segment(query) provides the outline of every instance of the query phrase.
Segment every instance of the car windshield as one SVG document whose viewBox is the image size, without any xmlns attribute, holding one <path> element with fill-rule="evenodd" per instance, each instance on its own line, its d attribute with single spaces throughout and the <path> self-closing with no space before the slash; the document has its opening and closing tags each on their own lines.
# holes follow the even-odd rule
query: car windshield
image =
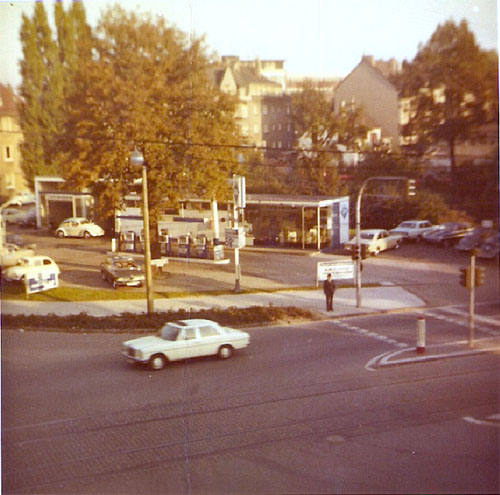
<svg viewBox="0 0 500 495">
<path fill-rule="evenodd" d="M 161 337 L 165 340 L 174 341 L 176 340 L 179 332 L 179 328 L 176 326 L 166 323 L 159 332 Z"/>
<path fill-rule="evenodd" d="M 402 222 L 399 226 L 399 227 L 404 228 L 415 228 L 416 226 L 416 224 L 412 222 Z"/>
<path fill-rule="evenodd" d="M 374 234 L 372 233 L 361 233 L 361 238 L 366 240 L 370 240 L 374 238 Z"/>
</svg>

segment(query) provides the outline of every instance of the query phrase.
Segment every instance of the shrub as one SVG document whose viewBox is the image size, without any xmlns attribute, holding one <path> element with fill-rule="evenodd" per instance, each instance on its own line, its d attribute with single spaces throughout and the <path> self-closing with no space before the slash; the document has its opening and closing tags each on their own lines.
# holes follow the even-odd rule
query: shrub
<svg viewBox="0 0 500 495">
<path fill-rule="evenodd" d="M 254 307 L 242 308 L 232 307 L 225 309 L 214 308 L 194 311 L 186 310 L 156 312 L 150 315 L 130 313 L 103 317 L 97 317 L 82 313 L 76 315 L 62 316 L 51 314 L 45 316 L 35 315 L 2 315 L 2 328 L 14 328 L 33 329 L 47 331 L 62 331 L 80 333 L 104 332 L 109 333 L 149 333 L 161 327 L 165 322 L 193 318 L 210 319 L 216 321 L 222 325 L 233 326 L 255 325 L 278 321 L 304 319 L 311 319 L 315 317 L 309 310 L 293 307 L 276 307 L 252 306 Z"/>
</svg>

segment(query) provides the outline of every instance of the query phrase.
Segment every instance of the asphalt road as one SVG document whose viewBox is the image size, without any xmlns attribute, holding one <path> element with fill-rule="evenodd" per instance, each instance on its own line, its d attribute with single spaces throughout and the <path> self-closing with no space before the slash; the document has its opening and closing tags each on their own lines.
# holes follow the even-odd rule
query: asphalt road
<svg viewBox="0 0 500 495">
<path fill-rule="evenodd" d="M 120 344 L 128 335 L 73 335 L 61 333 L 3 331 L 2 336 L 2 415 L 3 493 L 11 493 L 341 493 L 497 493 L 499 488 L 499 355 L 489 354 L 372 370 L 366 366 L 375 356 L 414 342 L 416 312 L 335 320 L 296 325 L 250 329 L 251 345 L 228 361 L 206 358 L 172 364 L 159 373 L 127 364 L 120 354 Z M 463 338 L 465 307 L 427 309 L 428 330 L 434 339 L 451 340 Z M 481 305 L 481 335 L 500 334 L 494 305 Z"/>
<path fill-rule="evenodd" d="M 458 284 L 459 268 L 468 264 L 468 255 L 452 248 L 441 248 L 422 244 L 406 243 L 398 250 L 391 250 L 363 261 L 362 283 L 388 283 L 403 287 L 431 305 L 462 304 L 468 301 L 468 291 Z M 263 252 L 250 249 L 240 250 L 241 274 L 241 288 L 246 289 L 275 289 L 316 285 L 317 262 L 348 258 L 341 250 L 335 253 L 324 253 L 308 252 L 307 256 L 288 254 L 282 251 L 270 250 Z M 108 283 L 100 280 L 99 265 L 112 245 L 110 239 L 58 239 L 45 233 L 27 229 L 17 229 L 17 233 L 22 235 L 26 242 L 36 242 L 38 253 L 51 255 L 61 268 L 60 284 L 72 286 L 113 290 Z M 234 289 L 235 277 L 232 251 L 226 250 L 226 256 L 231 262 L 226 265 L 211 265 L 173 261 L 168 264 L 166 272 L 154 277 L 154 288 L 159 291 L 181 291 L 228 290 Z M 498 259 L 492 260 L 477 260 L 478 265 L 486 267 L 486 284 L 476 290 L 476 301 L 499 301 L 499 270 Z M 144 289 L 122 288 L 124 290 L 144 292 Z"/>
</svg>

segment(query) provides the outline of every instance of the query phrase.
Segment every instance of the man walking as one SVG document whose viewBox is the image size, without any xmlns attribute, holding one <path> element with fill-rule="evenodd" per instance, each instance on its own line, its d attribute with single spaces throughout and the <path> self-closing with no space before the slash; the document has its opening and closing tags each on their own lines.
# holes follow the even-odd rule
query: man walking
<svg viewBox="0 0 500 495">
<path fill-rule="evenodd" d="M 324 281 L 323 286 L 323 291 L 325 295 L 326 299 L 326 310 L 329 311 L 333 311 L 333 299 L 334 293 L 336 289 L 336 285 L 334 280 L 332 280 L 331 275 L 329 272 L 327 275 L 327 279 Z"/>
</svg>

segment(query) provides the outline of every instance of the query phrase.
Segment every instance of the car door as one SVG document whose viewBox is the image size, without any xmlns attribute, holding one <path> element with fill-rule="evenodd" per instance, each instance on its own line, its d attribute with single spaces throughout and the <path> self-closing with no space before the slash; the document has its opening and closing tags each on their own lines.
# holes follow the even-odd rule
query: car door
<svg viewBox="0 0 500 495">
<path fill-rule="evenodd" d="M 186 359 L 196 357 L 202 355 L 200 347 L 200 338 L 197 326 L 195 327 L 193 326 L 184 328 L 181 334 L 184 344 L 184 358 Z"/>
<path fill-rule="evenodd" d="M 223 337 L 220 330 L 217 326 L 211 325 L 203 325 L 198 328 L 200 335 L 200 348 L 203 355 L 216 355 L 222 342 Z"/>
</svg>

